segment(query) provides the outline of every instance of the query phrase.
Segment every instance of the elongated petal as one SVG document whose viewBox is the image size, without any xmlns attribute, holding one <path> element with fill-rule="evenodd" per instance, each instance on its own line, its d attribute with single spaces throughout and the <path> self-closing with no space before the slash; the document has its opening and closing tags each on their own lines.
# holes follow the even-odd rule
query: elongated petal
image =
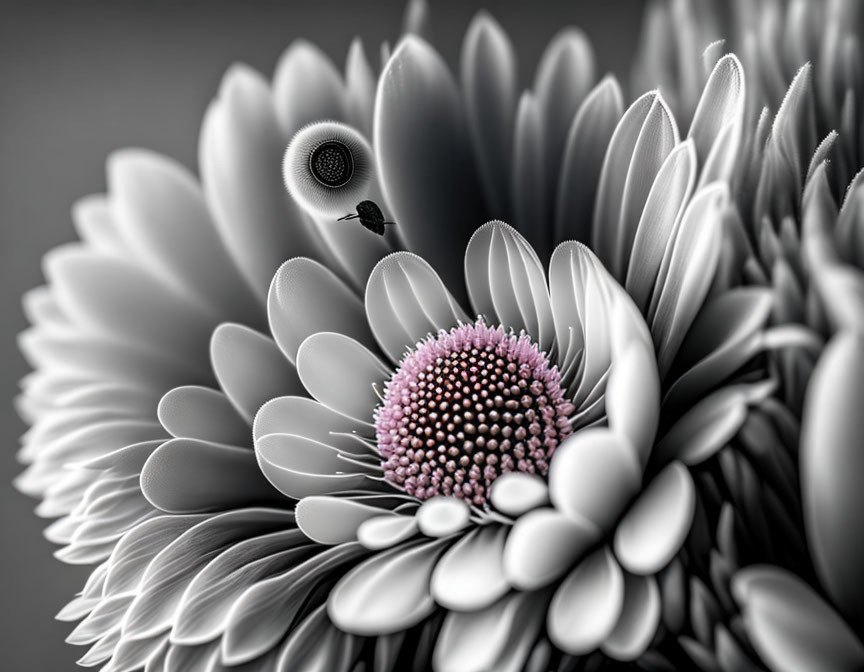
<svg viewBox="0 0 864 672">
<path fill-rule="evenodd" d="M 334 332 L 349 336 L 371 347 L 373 343 L 367 325 L 361 301 L 332 271 L 317 262 L 304 258 L 295 258 L 284 263 L 273 277 L 268 296 L 268 315 L 271 332 L 280 349 L 292 363 L 296 363 L 297 352 L 302 342 L 313 334 L 321 332 Z"/>
<path fill-rule="evenodd" d="M 191 439 L 174 439 L 165 443 L 148 458 L 141 475 L 141 491 L 154 506 L 169 513 L 191 513 L 229 509 L 265 501 L 279 502 L 278 495 L 263 477 L 251 450 Z"/>
<path fill-rule="evenodd" d="M 690 529 L 694 514 L 696 498 L 693 482 L 686 468 L 680 462 L 673 462 L 660 473 L 650 484 L 620 522 L 614 536 L 614 548 L 616 556 L 624 568 L 635 574 L 645 575 L 654 574 L 667 565 L 680 548 Z"/>
<path fill-rule="evenodd" d="M 253 434 L 256 441 L 269 434 L 286 434 L 304 437 L 349 453 L 357 453 L 361 447 L 354 435 L 363 429 L 363 425 L 307 397 L 287 396 L 272 399 L 263 405 L 254 419 Z"/>
<path fill-rule="evenodd" d="M 579 107 L 568 132 L 558 180 L 555 216 L 555 240 L 576 240 L 587 244 L 591 243 L 591 228 L 597 189 L 606 152 L 616 127 L 624 111 L 623 95 L 619 84 L 613 76 L 606 76 L 590 93 Z"/>
<path fill-rule="evenodd" d="M 489 222 L 481 227 L 472 237 L 465 254 L 465 275 L 469 293 L 474 309 L 491 321 L 516 330 L 525 330 L 540 346 L 541 350 L 548 350 L 554 341 L 554 321 L 543 269 L 537 255 L 524 238 L 510 226 L 500 222 Z"/>
<path fill-rule="evenodd" d="M 276 116 L 284 137 L 290 138 L 296 131 L 307 124 L 324 119 L 341 121 L 345 114 L 345 96 L 341 76 L 329 58 L 315 45 L 302 39 L 293 42 L 280 59 L 275 70 L 272 95 Z"/>
<path fill-rule="evenodd" d="M 440 56 L 421 39 L 410 35 L 402 41 L 389 61 L 379 81 L 375 115 L 375 149 L 384 195 L 410 248 L 425 258 L 436 268 L 450 288 L 459 295 L 461 269 L 452 249 L 463 249 L 474 229 L 485 221 L 481 187 L 474 166 L 457 88 Z"/>
<path fill-rule="evenodd" d="M 309 393 L 320 402 L 343 414 L 364 422 L 371 422 L 373 410 L 380 403 L 375 389 L 383 390 L 383 384 L 390 374 L 389 368 L 359 342 L 344 335 L 327 332 L 322 332 L 311 336 L 305 340 L 298 351 L 297 364 L 299 376 Z"/>
<path fill-rule="evenodd" d="M 864 590 L 860 569 L 864 560 L 864 529 L 860 513 L 863 504 L 860 480 L 864 467 L 864 458 L 861 451 L 862 421 L 859 401 L 864 393 L 864 341 L 856 335 L 842 333 L 827 348 L 813 374 L 807 394 L 802 431 L 800 460 L 802 497 L 808 542 L 819 577 L 843 613 L 850 619 L 861 619 Z"/>
<path fill-rule="evenodd" d="M 437 563 L 431 578 L 430 590 L 437 603 L 448 609 L 456 611 L 475 611 L 489 606 L 509 590 L 509 585 L 505 577 L 502 558 L 507 531 L 506 527 L 488 525 L 468 533 L 446 552 Z"/>
<path fill-rule="evenodd" d="M 301 499 L 296 508 L 297 525 L 306 536 L 317 543 L 328 545 L 334 545 L 357 540 L 357 530 L 362 523 L 382 513 L 381 509 L 351 500 L 322 496 L 312 496 Z"/>
<path fill-rule="evenodd" d="M 451 612 L 447 615 L 436 645 L 433 660 L 437 672 L 482 672 L 493 669 L 500 672 L 517 672 L 522 670 L 542 623 L 536 616 L 536 611 L 542 608 L 544 598 L 535 594 L 517 592 L 503 598 L 494 604 L 482 610 L 467 613 Z"/>
<path fill-rule="evenodd" d="M 726 126 L 734 123 L 743 124 L 745 93 L 745 80 L 742 66 L 736 55 L 730 54 L 720 59 L 714 67 L 703 92 L 693 117 L 688 135 L 694 142 L 700 167 L 704 165 L 715 144 L 721 137 L 721 133 Z"/>
<path fill-rule="evenodd" d="M 210 350 L 214 371 L 226 395 L 245 420 L 250 423 L 261 406 L 269 399 L 287 394 L 300 392 L 302 388 L 297 371 L 285 358 L 271 339 L 244 326 L 233 324 L 223 324 L 213 333 Z"/>
<path fill-rule="evenodd" d="M 249 446 L 252 436 L 249 427 L 222 392 L 201 386 L 184 386 L 173 389 L 164 395 L 158 405 L 157 416 L 164 427 L 176 438 L 186 438 L 245 446 Z"/>
<path fill-rule="evenodd" d="M 624 602 L 624 575 L 607 548 L 601 548 L 583 561 L 568 576 L 556 591 L 549 608 L 547 620 L 548 633 L 554 644 L 571 655 L 585 654 L 597 648 L 613 631 L 619 619 Z"/>
<path fill-rule="evenodd" d="M 802 672 L 818 669 L 855 670 L 864 666 L 864 646 L 832 608 L 801 580 L 782 569 L 768 566 L 756 566 L 739 572 L 733 579 L 733 592 L 742 609 L 751 639 L 758 652 L 772 668 L 786 672 Z"/>
<path fill-rule="evenodd" d="M 516 56 L 510 40 L 499 24 L 488 13 L 481 11 L 473 19 L 466 33 L 462 46 L 460 62 L 461 82 L 472 144 L 488 202 L 493 216 L 503 219 L 509 216 L 510 163 L 511 159 L 517 90 Z"/>
<path fill-rule="evenodd" d="M 660 621 L 661 609 L 660 591 L 654 578 L 625 574 L 624 601 L 619 621 L 612 632 L 602 645 L 603 652 L 617 660 L 624 661 L 635 660 L 645 652 L 654 636 Z"/>
<path fill-rule="evenodd" d="M 373 270 L 366 285 L 365 304 L 368 321 L 376 339 L 393 363 L 398 363 L 409 348 L 428 336 L 453 327 L 460 321 L 467 322 L 469 318 L 460 307 L 432 267 L 421 258 L 408 252 L 397 252 L 381 260 Z"/>
<path fill-rule="evenodd" d="M 382 553 L 359 565 L 340 580 L 331 592 L 328 602 L 328 613 L 336 626 L 347 632 L 362 635 L 382 635 L 406 629 L 419 622 L 434 610 L 434 601 L 429 591 L 429 582 L 432 571 L 446 544 L 438 540 L 410 547 L 402 546 Z"/>
</svg>

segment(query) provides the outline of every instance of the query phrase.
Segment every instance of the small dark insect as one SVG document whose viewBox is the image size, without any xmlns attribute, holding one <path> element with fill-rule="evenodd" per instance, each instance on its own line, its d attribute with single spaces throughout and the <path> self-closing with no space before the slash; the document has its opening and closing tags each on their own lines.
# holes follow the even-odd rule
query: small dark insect
<svg viewBox="0 0 864 672">
<path fill-rule="evenodd" d="M 384 216 L 379 206 L 371 200 L 363 200 L 356 207 L 356 214 L 352 213 L 338 219 L 337 221 L 341 221 L 355 219 L 359 219 L 360 224 L 368 230 L 378 235 L 383 236 L 385 232 L 385 225 L 395 225 L 395 222 L 384 221 Z"/>
</svg>

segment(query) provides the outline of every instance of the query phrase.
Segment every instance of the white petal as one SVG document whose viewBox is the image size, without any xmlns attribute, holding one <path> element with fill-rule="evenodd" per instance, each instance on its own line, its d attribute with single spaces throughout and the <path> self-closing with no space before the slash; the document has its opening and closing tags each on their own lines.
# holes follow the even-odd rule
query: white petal
<svg viewBox="0 0 864 672">
<path fill-rule="evenodd" d="M 467 505 L 461 500 L 455 497 L 435 496 L 423 502 L 415 515 L 420 532 L 429 537 L 444 537 L 455 533 L 464 528 L 469 523 L 470 511 Z"/>
<path fill-rule="evenodd" d="M 554 644 L 571 655 L 581 655 L 596 649 L 613 631 L 619 619 L 624 601 L 624 581 L 622 572 L 607 548 L 601 548 L 583 561 L 564 581 L 555 593 L 548 611 L 547 627 L 549 635 Z"/>
<path fill-rule="evenodd" d="M 806 397 L 800 451 L 801 487 L 807 540 L 819 577 L 842 612 L 851 620 L 862 617 L 864 590 L 861 579 L 861 568 L 864 561 L 864 527 L 861 514 L 864 501 L 860 479 L 864 471 L 864 456 L 861 451 L 862 419 L 860 402 L 864 395 L 864 339 L 847 332 L 835 337 L 826 349 L 813 373 Z"/>
<path fill-rule="evenodd" d="M 278 62 L 273 80 L 273 98 L 277 117 L 284 137 L 290 137 L 298 130 L 307 124 L 324 119 L 339 121 L 343 119 L 345 112 L 343 84 L 339 73 L 330 60 L 317 46 L 301 39 L 294 41 Z"/>
<path fill-rule="evenodd" d="M 542 624 L 536 613 L 543 609 L 536 595 L 521 593 L 513 593 L 481 611 L 467 613 L 451 612 L 447 614 L 435 648 L 433 660 L 435 672 L 485 672 L 492 669 L 498 672 L 518 672 L 522 670 Z"/>
<path fill-rule="evenodd" d="M 321 332 L 334 332 L 350 336 L 370 347 L 374 345 L 367 327 L 362 301 L 331 271 L 317 262 L 304 258 L 295 258 L 284 263 L 273 277 L 268 296 L 268 313 L 270 328 L 276 342 L 284 354 L 292 363 L 296 363 L 297 351 L 304 340 L 310 335 Z"/>
<path fill-rule="evenodd" d="M 285 260 L 297 256 L 314 256 L 318 247 L 297 209 L 284 190 L 281 169 L 282 157 L 287 139 L 278 126 L 270 89 L 261 75 L 248 67 L 235 65 L 226 74 L 220 87 L 219 98 L 210 106 L 203 121 L 199 146 L 199 163 L 203 187 L 220 233 L 238 268 L 263 303 L 273 274 Z"/>
<path fill-rule="evenodd" d="M 212 365 L 221 386 L 232 403 L 245 420 L 250 423 L 261 406 L 271 398 L 302 391 L 297 372 L 285 358 L 271 339 L 242 325 L 232 324 L 222 324 L 214 331 L 210 346 Z"/>
<path fill-rule="evenodd" d="M 357 531 L 357 540 L 365 547 L 371 550 L 380 550 L 389 548 L 409 539 L 416 534 L 418 530 L 415 516 L 389 515 L 383 515 L 368 519 L 361 523 Z"/>
<path fill-rule="evenodd" d="M 661 614 L 661 602 L 659 589 L 654 577 L 644 577 L 625 574 L 624 601 L 621 616 L 613 631 L 601 646 L 604 653 L 618 661 L 631 661 L 641 656 L 649 646 L 658 628 Z"/>
<path fill-rule="evenodd" d="M 624 506 L 638 489 L 641 481 L 641 468 L 638 458 L 627 441 L 607 429 L 593 428 L 581 431 L 570 437 L 557 449 L 550 465 L 549 478 L 550 496 L 555 507 L 577 522 L 594 524 L 602 529 L 609 529 L 622 511 Z"/>
<path fill-rule="evenodd" d="M 408 36 L 401 41 L 380 77 L 375 109 L 375 148 L 383 192 L 409 248 L 428 260 L 451 288 L 458 287 L 461 274 L 460 260 L 453 250 L 463 249 L 474 229 L 486 220 L 482 199 L 482 189 L 475 171 L 458 89 L 441 57 L 425 42 L 414 36 Z"/>
<path fill-rule="evenodd" d="M 300 378 L 309 393 L 320 402 L 338 412 L 366 423 L 371 422 L 373 411 L 380 401 L 375 389 L 383 390 L 385 382 L 391 373 L 390 369 L 365 347 L 352 338 L 337 333 L 323 332 L 312 335 L 303 342 L 297 354 L 297 367 Z"/>
<path fill-rule="evenodd" d="M 624 568 L 633 573 L 643 575 L 654 574 L 667 565 L 680 548 L 690 529 L 695 510 L 695 487 L 687 469 L 679 462 L 673 462 L 656 476 L 620 522 L 616 531 L 614 541 L 615 554 Z"/>
<path fill-rule="evenodd" d="M 509 582 L 517 589 L 529 591 L 544 587 L 565 573 L 596 543 L 600 536 L 598 530 L 591 525 L 579 524 L 554 509 L 544 508 L 529 512 L 516 521 L 506 543 L 504 551 L 504 571 Z"/>
<path fill-rule="evenodd" d="M 367 137 L 372 137 L 376 80 L 359 37 L 351 41 L 346 61 L 345 72 L 345 107 L 347 121 L 359 130 Z M 316 120 L 324 117 L 318 116 Z"/>
<path fill-rule="evenodd" d="M 472 144 L 488 201 L 494 209 L 495 216 L 505 218 L 509 212 L 510 168 L 517 89 L 517 68 L 515 52 L 509 37 L 491 15 L 482 10 L 472 20 L 462 44 L 460 63 L 461 81 Z"/>
<path fill-rule="evenodd" d="M 172 389 L 163 396 L 158 405 L 157 416 L 164 428 L 177 438 L 189 438 L 243 446 L 249 446 L 252 435 L 249 427 L 242 419 L 225 395 L 221 392 L 207 387 L 190 385 Z"/>
<path fill-rule="evenodd" d="M 514 225 L 522 230 L 534 249 L 545 256 L 551 247 L 550 233 L 546 225 L 550 218 L 549 184 L 555 182 L 546 176 L 542 111 L 535 96 L 526 90 L 520 97 L 517 109 L 511 175 L 512 212 Z"/>
<path fill-rule="evenodd" d="M 653 446 L 660 413 L 660 385 L 653 348 L 645 331 L 645 340 L 631 339 L 620 354 L 616 352 L 606 388 L 605 404 L 609 427 L 626 438 L 640 457 L 640 464 L 644 467 Z M 624 330 L 616 329 L 614 333 L 619 334 Z"/>
<path fill-rule="evenodd" d="M 44 259 L 45 269 L 60 306 L 73 320 L 85 328 L 171 357 L 184 358 L 194 363 L 201 362 L 207 340 L 216 320 L 193 300 L 181 296 L 154 276 L 118 259 L 86 251 L 80 245 L 53 249 Z"/>
<path fill-rule="evenodd" d="M 808 672 L 812 670 L 856 670 L 864 667 L 864 647 L 848 626 L 827 603 L 798 578 L 779 568 L 767 566 L 753 566 L 737 573 L 733 580 L 733 593 L 742 608 L 745 623 L 752 642 L 760 655 L 774 669 L 789 672 Z"/>
<path fill-rule="evenodd" d="M 106 196 L 102 195 L 92 195 L 77 200 L 72 208 L 72 216 L 76 232 L 81 240 L 87 243 L 88 247 L 106 255 L 128 260 L 135 257 L 129 248 L 129 244 L 124 238 L 118 228 L 115 214 Z"/>
<path fill-rule="evenodd" d="M 307 438 L 319 443 L 331 446 L 349 454 L 365 454 L 369 450 L 364 450 L 356 435 L 364 429 L 363 425 L 307 397 L 286 396 L 274 398 L 263 405 L 256 416 L 253 426 L 253 436 L 256 441 L 269 434 L 288 434 Z"/>
<path fill-rule="evenodd" d="M 199 185 L 191 173 L 176 162 L 152 152 L 141 150 L 126 150 L 112 154 L 108 163 L 108 181 L 118 229 L 134 249 L 135 256 L 151 268 L 153 272 L 216 311 L 222 318 L 245 322 L 260 323 L 260 307 L 232 261 L 216 228 Z"/>
<path fill-rule="evenodd" d="M 554 325 L 551 306 L 543 268 L 536 253 L 519 233 L 509 225 L 494 221 L 483 225 L 471 238 L 465 253 L 465 276 L 472 305 L 477 312 L 485 315 L 487 319 L 519 331 L 523 329 L 540 345 L 541 350 L 548 351 L 554 341 Z"/>
<path fill-rule="evenodd" d="M 429 335 L 452 328 L 460 321 L 467 322 L 469 318 L 459 306 L 432 267 L 421 258 L 409 252 L 396 252 L 382 259 L 375 267 L 370 275 L 366 286 L 365 305 L 370 327 L 382 349 L 394 363 L 398 363 L 408 349 Z"/>
<path fill-rule="evenodd" d="M 344 454 L 336 448 L 304 437 L 285 434 L 268 434 L 256 440 L 255 453 L 261 470 L 273 486 L 289 497 L 300 499 L 307 496 L 348 491 L 359 488 L 376 490 L 374 481 L 370 480 L 367 469 L 363 469 L 357 464 L 342 459 Z"/>
<path fill-rule="evenodd" d="M 688 135 L 694 140 L 696 151 L 700 166 L 704 166 L 707 159 L 725 127 L 734 123 L 743 124 L 745 92 L 745 81 L 743 69 L 739 60 L 733 53 L 723 57 L 716 63 L 705 87 L 695 112 Z"/>
<path fill-rule="evenodd" d="M 382 553 L 360 564 L 343 577 L 331 591 L 328 602 L 328 613 L 335 626 L 349 633 L 367 636 L 383 635 L 406 629 L 418 623 L 435 609 L 435 605 L 429 590 L 430 577 L 441 551 L 446 547 L 442 541 L 436 540 L 408 548 L 403 545 Z"/>
<path fill-rule="evenodd" d="M 658 276 L 655 297 L 659 296 L 652 319 L 651 327 L 658 353 L 658 368 L 662 377 L 667 373 L 685 335 L 702 304 L 710 287 L 719 258 L 722 217 L 729 200 L 728 189 L 725 184 L 715 183 L 704 188 L 696 193 L 685 211 L 675 239 L 667 250 L 668 265 L 664 264 Z"/>
<path fill-rule="evenodd" d="M 502 558 L 507 531 L 507 527 L 488 525 L 468 533 L 445 553 L 437 564 L 431 578 L 431 592 L 437 603 L 448 609 L 456 611 L 475 611 L 489 606 L 509 590 L 509 585 L 504 575 Z"/>
<path fill-rule="evenodd" d="M 659 441 L 653 456 L 661 462 L 678 459 L 690 466 L 703 462 L 720 450 L 740 429 L 747 417 L 747 406 L 759 402 L 771 394 L 775 387 L 775 382 L 770 380 L 760 384 L 746 385 L 731 385 L 720 389 L 702 400 L 685 413 Z"/>
<path fill-rule="evenodd" d="M 555 240 L 575 240 L 588 244 L 591 240 L 591 227 L 597 188 L 605 155 L 614 131 L 624 111 L 623 93 L 616 79 L 611 75 L 606 77 L 594 88 L 581 105 L 570 126 L 562 161 L 557 189 Z"/>
<path fill-rule="evenodd" d="M 515 471 L 504 473 L 492 483 L 490 499 L 494 507 L 507 515 L 518 517 L 525 513 L 548 503 L 549 499 L 548 488 L 544 479 L 538 475 Z"/>
<path fill-rule="evenodd" d="M 357 540 L 357 528 L 365 521 L 382 514 L 381 508 L 366 505 L 347 499 L 322 496 L 304 497 L 297 505 L 295 511 L 297 525 L 305 535 L 317 543 L 328 545 L 334 545 Z"/>
<path fill-rule="evenodd" d="M 593 250 L 615 278 L 622 282 L 625 277 L 636 229 L 650 189 L 661 166 L 678 141 L 678 130 L 665 102 L 657 92 L 649 92 L 637 99 L 625 113 L 614 133 L 605 158 L 599 185 L 593 225 Z"/>
<path fill-rule="evenodd" d="M 190 439 L 174 439 L 165 443 L 148 458 L 141 473 L 141 490 L 150 502 L 159 509 L 171 513 L 192 513 L 216 510 L 226 510 L 267 500 L 279 501 L 279 497 L 262 476 L 251 450 Z"/>
<path fill-rule="evenodd" d="M 626 289 L 644 314 L 648 309 L 662 261 L 694 187 L 697 170 L 697 161 L 693 141 L 687 140 L 673 149 L 661 167 L 649 192 L 636 233 L 625 284 Z"/>
</svg>

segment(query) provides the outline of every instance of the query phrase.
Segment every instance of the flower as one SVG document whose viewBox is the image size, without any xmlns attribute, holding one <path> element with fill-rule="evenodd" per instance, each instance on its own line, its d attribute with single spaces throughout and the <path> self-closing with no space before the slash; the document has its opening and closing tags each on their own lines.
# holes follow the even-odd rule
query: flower
<svg viewBox="0 0 864 672">
<path fill-rule="evenodd" d="M 663 94 L 649 90 L 628 106 L 614 77 L 595 82 L 590 46 L 579 31 L 563 30 L 544 53 L 532 89 L 518 96 L 514 50 L 500 26 L 481 13 L 465 35 L 458 86 L 440 56 L 420 36 L 404 36 L 376 77 L 357 41 L 351 47 L 344 81 L 321 52 L 301 41 L 288 50 L 271 85 L 243 65 L 230 69 L 201 129 L 201 182 L 171 161 L 143 151 L 120 153 L 109 161 L 109 196 L 83 200 L 75 212 L 83 243 L 47 255 L 48 284 L 26 299 L 33 327 L 21 344 L 36 369 L 18 405 L 34 426 L 21 455 L 30 465 L 18 486 L 41 499 L 40 514 L 60 518 L 48 530 L 65 560 L 97 565 L 82 593 L 59 616 L 79 623 L 69 641 L 92 646 L 81 662 L 108 670 L 213 668 L 334 669 L 557 669 L 639 658 L 649 666 L 712 659 L 680 623 L 687 590 L 704 597 L 706 511 L 731 510 L 711 473 L 741 464 L 737 445 L 752 445 L 766 415 L 781 426 L 791 412 L 774 394 L 797 383 L 774 365 L 822 346 L 809 329 L 765 325 L 775 307 L 761 249 L 753 251 L 751 213 L 789 212 L 789 182 L 776 177 L 806 104 L 807 70 L 795 81 L 764 149 L 747 103 L 744 68 L 735 56 L 709 48 L 701 93 L 681 114 L 690 129 L 684 139 Z M 368 202 L 394 223 L 380 236 L 341 219 Z M 738 567 L 735 557 L 715 573 L 723 590 Z M 424 19 L 423 5 L 413 3 L 409 33 Z"/>
</svg>

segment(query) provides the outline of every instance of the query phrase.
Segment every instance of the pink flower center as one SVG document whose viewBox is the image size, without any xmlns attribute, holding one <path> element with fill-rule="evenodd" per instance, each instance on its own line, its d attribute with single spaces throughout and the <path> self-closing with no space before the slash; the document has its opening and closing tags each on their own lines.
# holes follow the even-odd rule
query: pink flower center
<svg viewBox="0 0 864 672">
<path fill-rule="evenodd" d="M 490 485 L 502 473 L 516 470 L 545 476 L 553 451 L 572 431 L 569 419 L 575 408 L 564 396 L 560 374 L 528 336 L 508 333 L 501 327 L 491 328 L 479 321 L 475 324 L 460 326 L 428 339 L 407 355 L 387 385 L 384 403 L 375 412 L 377 441 L 386 479 L 420 500 L 439 494 L 455 496 L 481 506 L 486 500 Z"/>
</svg>

